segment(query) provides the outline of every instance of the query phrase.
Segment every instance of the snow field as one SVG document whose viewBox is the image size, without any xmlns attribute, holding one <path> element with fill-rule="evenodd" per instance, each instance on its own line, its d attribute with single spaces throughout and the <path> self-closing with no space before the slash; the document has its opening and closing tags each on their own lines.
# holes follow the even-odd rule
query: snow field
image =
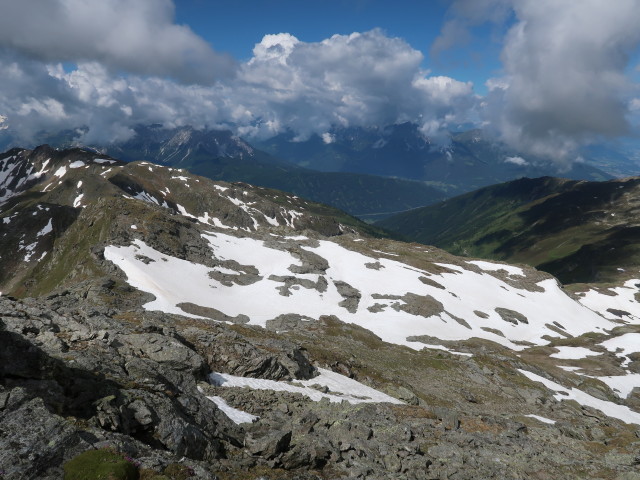
<svg viewBox="0 0 640 480">
<path fill-rule="evenodd" d="M 408 336 L 429 335 L 445 340 L 460 340 L 475 337 L 485 338 L 518 350 L 524 347 L 513 344 L 510 340 L 523 340 L 545 345 L 544 335 L 558 336 L 544 324 L 558 321 L 572 336 L 608 327 L 608 323 L 595 313 L 565 295 L 553 279 L 545 280 L 538 284 L 545 291 L 533 292 L 516 288 L 491 275 L 469 271 L 459 266 L 443 264 L 451 273 L 430 274 L 392 259 L 376 259 L 347 249 L 329 241 L 320 241 L 318 248 L 303 247 L 326 259 L 330 266 L 326 272 L 327 292 L 302 287 L 292 288 L 289 296 L 281 296 L 277 289 L 282 283 L 269 280 L 270 275 L 293 277 L 318 282 L 319 275 L 294 275 L 289 269 L 290 265 L 300 265 L 299 261 L 288 252 L 266 247 L 262 241 L 247 237 L 240 238 L 222 233 L 202 235 L 211 245 L 213 255 L 220 259 L 235 260 L 242 265 L 255 265 L 263 279 L 250 285 L 227 287 L 209 277 L 210 268 L 161 254 L 140 241 L 128 247 L 106 247 L 104 256 L 124 270 L 131 285 L 154 295 L 157 299 L 145 305 L 146 309 L 185 314 L 176 304 L 186 302 L 217 309 L 230 316 L 248 315 L 251 324 L 265 326 L 265 321 L 287 313 L 296 313 L 314 318 L 324 315 L 335 315 L 343 321 L 360 325 L 387 341 L 417 349 L 423 348 L 423 343 L 406 341 Z M 429 295 L 444 306 L 445 311 L 468 322 L 471 329 L 457 322 L 445 312 L 427 317 L 417 316 L 391 307 L 404 304 L 402 300 L 373 298 L 374 294 L 402 296 L 409 292 L 420 296 Z M 350 313 L 338 304 L 343 300 L 333 281 L 344 281 L 360 291 L 361 297 L 356 313 Z M 525 313 L 528 322 L 515 325 L 503 320 L 495 310 L 496 306 Z M 429 277 L 446 288 L 441 289 L 422 283 L 419 279 L 423 276 Z M 367 268 L 365 264 L 376 260 L 384 267 L 378 270 Z M 507 338 L 480 329 L 486 327 L 502 331 Z M 136 257 L 139 253 L 156 261 L 146 264 Z M 384 311 L 374 314 L 367 309 L 375 305 Z M 484 312 L 489 318 L 480 318 L 474 310 Z"/>
</svg>

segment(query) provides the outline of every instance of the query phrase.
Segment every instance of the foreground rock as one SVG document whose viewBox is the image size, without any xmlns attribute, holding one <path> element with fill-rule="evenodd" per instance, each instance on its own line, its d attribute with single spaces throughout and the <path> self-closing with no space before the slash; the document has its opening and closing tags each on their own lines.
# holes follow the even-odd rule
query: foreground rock
<svg viewBox="0 0 640 480">
<path fill-rule="evenodd" d="M 506 411 L 527 410 L 530 398 L 561 420 L 552 426 L 522 415 L 502 413 L 494 402 L 484 396 L 481 405 L 471 392 L 459 393 L 450 408 L 436 405 L 447 395 L 446 378 L 426 378 L 434 393 L 430 404 L 416 383 L 417 395 L 407 386 L 366 379 L 364 367 L 346 360 L 333 368 L 384 388 L 419 405 L 360 404 L 316 402 L 296 393 L 208 386 L 206 376 L 213 370 L 258 378 L 295 381 L 314 377 L 313 363 L 332 366 L 294 342 L 308 335 L 298 328 L 289 338 L 246 327 L 234 330 L 221 324 L 141 311 L 114 312 L 98 304 L 91 306 L 74 291 L 45 298 L 16 301 L 0 297 L 0 469 L 3 479 L 61 479 L 63 464 L 86 450 L 110 447 L 135 463 L 137 468 L 160 472 L 177 463 L 198 478 L 374 478 L 531 478 L 536 475 L 572 478 L 602 477 L 624 479 L 638 468 L 639 433 L 595 412 L 573 413 L 541 389 L 535 393 L 523 384 L 519 399 Z M 260 417 L 255 423 L 236 425 L 207 396 L 223 396 L 229 405 Z M 475 360 L 464 356 L 465 369 L 487 385 L 486 394 L 496 382 L 494 373 L 481 373 Z M 345 335 L 333 345 L 350 341 L 352 354 L 362 345 Z M 338 329 L 337 319 L 326 319 L 327 325 Z M 458 381 L 455 371 L 448 382 Z"/>
</svg>

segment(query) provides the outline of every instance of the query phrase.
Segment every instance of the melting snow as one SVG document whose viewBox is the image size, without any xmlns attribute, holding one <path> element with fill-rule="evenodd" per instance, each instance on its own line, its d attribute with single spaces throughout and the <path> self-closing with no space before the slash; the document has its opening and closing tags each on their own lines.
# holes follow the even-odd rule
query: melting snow
<svg viewBox="0 0 640 480">
<path fill-rule="evenodd" d="M 213 184 L 214 188 L 222 192 L 223 192 L 229 189 L 228 187 L 224 187 L 216 184 Z"/>
<path fill-rule="evenodd" d="M 274 218 L 272 218 L 265 214 L 263 214 L 263 215 L 265 219 L 270 225 L 275 226 L 279 226 L 279 222 Z"/>
<path fill-rule="evenodd" d="M 623 312 L 628 312 L 630 316 L 625 315 L 625 320 L 633 320 L 633 323 L 637 323 L 640 319 L 640 303 L 636 302 L 635 295 L 640 291 L 636 285 L 640 284 L 640 279 L 630 279 L 624 283 L 622 287 L 611 288 L 607 289 L 609 294 L 601 293 L 595 290 L 590 290 L 583 294 L 579 300 L 582 304 L 599 313 L 606 318 L 614 320 L 621 318 L 608 310 L 615 310 Z"/>
<path fill-rule="evenodd" d="M 81 206 L 81 201 L 84 195 L 81 193 L 75 198 L 73 203 L 73 207 L 76 208 Z"/>
<path fill-rule="evenodd" d="M 59 167 L 54 174 L 54 176 L 60 177 L 60 178 L 64 176 L 65 175 L 67 170 L 65 166 L 61 166 L 63 167 Z"/>
<path fill-rule="evenodd" d="M 472 264 L 477 266 L 483 270 L 488 271 L 496 271 L 503 270 L 507 271 L 509 275 L 525 276 L 524 272 L 521 268 L 510 265 L 503 264 L 499 264 L 483 261 L 467 261 L 466 263 Z"/>
<path fill-rule="evenodd" d="M 398 404 L 404 403 L 397 399 L 340 374 L 319 367 L 319 375 L 309 380 L 297 380 L 291 383 L 287 382 L 234 376 L 222 373 L 211 373 L 210 382 L 215 385 L 226 387 L 247 387 L 260 390 L 282 391 L 302 394 L 314 401 L 319 401 L 323 398 L 327 398 L 330 402 L 335 403 L 345 400 L 351 404 L 384 402 Z M 330 393 L 324 393 L 317 389 L 311 387 L 315 385 L 328 388 Z"/>
<path fill-rule="evenodd" d="M 636 373 L 632 374 L 617 376 L 593 377 L 608 385 L 611 389 L 619 393 L 622 398 L 625 398 L 629 396 L 634 388 L 640 387 L 640 374 Z"/>
<path fill-rule="evenodd" d="M 632 353 L 640 351 L 640 333 L 627 333 L 620 336 L 612 338 L 601 343 L 609 351 L 623 355 L 628 355 Z"/>
<path fill-rule="evenodd" d="M 207 396 L 208 399 L 214 402 L 223 413 L 236 424 L 251 423 L 259 419 L 259 417 L 248 413 L 230 406 L 222 397 L 216 396 Z"/>
<path fill-rule="evenodd" d="M 520 369 L 518 371 L 533 381 L 539 382 L 549 389 L 558 392 L 553 396 L 558 400 L 574 400 L 583 405 L 598 409 L 608 416 L 619 419 L 627 423 L 640 424 L 640 413 L 633 411 L 629 407 L 596 398 L 580 390 L 573 388 L 566 388 L 559 384 L 531 372 Z"/>
<path fill-rule="evenodd" d="M 77 160 L 79 161 L 75 161 L 69 164 L 69 168 L 74 169 L 79 168 L 85 166 L 85 163 L 82 161 Z"/>
<path fill-rule="evenodd" d="M 549 419 L 545 417 L 540 416 L 533 414 L 524 415 L 527 417 L 533 418 L 543 423 L 550 424 L 554 424 L 557 422 L 556 421 Z"/>
<path fill-rule="evenodd" d="M 191 218 L 196 218 L 196 217 L 188 213 L 185 208 L 181 205 L 180 204 L 176 204 L 176 206 L 179 211 L 181 215 Z"/>
<path fill-rule="evenodd" d="M 561 359 L 581 359 L 585 358 L 590 355 L 595 356 L 600 354 L 584 347 L 556 346 L 555 349 L 559 350 L 559 352 L 551 354 L 550 357 Z"/>
<path fill-rule="evenodd" d="M 45 235 L 53 231 L 52 224 L 52 219 L 49 219 L 49 221 L 42 230 L 37 233 L 37 237 L 40 237 Z"/>
<path fill-rule="evenodd" d="M 28 178 L 30 180 L 39 178 L 44 174 L 48 172 L 46 168 L 50 160 L 51 159 L 48 159 L 43 162 L 41 169 L 38 172 L 30 174 Z"/>
<path fill-rule="evenodd" d="M 373 252 L 379 253 L 390 256 L 399 256 L 398 254 L 386 252 L 378 250 L 374 250 L 372 249 Z"/>
<path fill-rule="evenodd" d="M 165 200 L 161 203 L 154 197 L 145 191 L 142 191 L 138 193 L 133 197 L 135 199 L 142 200 L 148 203 L 152 203 L 159 206 L 166 208 L 170 208 L 169 207 Z"/>
<path fill-rule="evenodd" d="M 26 253 L 23 261 L 28 262 L 31 258 L 37 245 L 37 241 L 25 247 L 21 247 L 28 253 Z"/>
<path fill-rule="evenodd" d="M 213 225 L 219 228 L 236 230 L 239 228 L 235 226 L 231 227 L 223 224 L 222 223 L 217 217 L 211 217 L 210 219 Z M 205 222 L 208 223 L 210 222 Z"/>
<path fill-rule="evenodd" d="M 581 368 L 583 367 L 571 366 L 567 366 L 559 365 L 559 369 L 560 368 L 566 371 L 572 372 L 583 369 Z"/>
<path fill-rule="evenodd" d="M 117 163 L 113 160 L 100 158 L 97 158 L 93 160 L 95 163 L 102 164 L 106 163 L 108 164 Z"/>
</svg>

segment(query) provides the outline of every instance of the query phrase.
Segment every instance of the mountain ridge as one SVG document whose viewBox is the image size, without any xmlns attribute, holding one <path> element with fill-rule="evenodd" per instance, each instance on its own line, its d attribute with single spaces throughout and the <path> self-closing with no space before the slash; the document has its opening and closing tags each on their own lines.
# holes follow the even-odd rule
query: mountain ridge
<svg viewBox="0 0 640 480">
<path fill-rule="evenodd" d="M 537 179 L 522 179 L 481 189 L 431 206 L 418 209 L 381 221 L 379 225 L 412 240 L 441 247 L 453 253 L 530 264 L 557 276 L 567 283 L 620 281 L 625 278 L 625 270 L 633 271 L 638 264 L 635 249 L 638 240 L 636 219 L 639 176 L 603 182 L 574 181 L 544 177 Z"/>
<path fill-rule="evenodd" d="M 0 425 L 0 465 L 6 478 L 56 479 L 106 447 L 109 461 L 93 460 L 100 467 L 124 461 L 139 475 L 179 478 L 178 473 L 208 479 L 277 477 L 282 479 L 371 478 L 503 478 L 561 474 L 570 478 L 622 478 L 636 469 L 640 399 L 636 337 L 640 334 L 640 305 L 633 282 L 606 289 L 585 285 L 581 292 L 569 293 L 552 276 L 529 267 L 457 257 L 438 249 L 383 238 L 383 233 L 338 211 L 284 193 L 240 183 L 217 182 L 180 170 L 144 162 L 126 163 L 81 150 L 67 152 L 44 148 L 0 154 L 0 169 L 12 190 L 0 207 L 0 252 L 4 275 L 0 283 Z M 61 224 L 57 212 L 65 212 L 67 224 Z"/>
</svg>

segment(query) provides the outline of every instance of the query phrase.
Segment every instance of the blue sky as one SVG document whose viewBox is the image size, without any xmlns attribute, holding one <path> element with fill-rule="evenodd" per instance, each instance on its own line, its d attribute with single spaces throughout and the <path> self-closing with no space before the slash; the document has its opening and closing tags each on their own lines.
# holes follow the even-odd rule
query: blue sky
<svg viewBox="0 0 640 480">
<path fill-rule="evenodd" d="M 376 127 L 411 121 L 434 143 L 447 144 L 451 132 L 473 125 L 524 156 L 544 156 L 565 164 L 576 160 L 581 146 L 621 138 L 637 138 L 640 131 L 640 0 L 321 0 L 135 0 L 0 0 L 0 132 L 27 146 L 42 131 L 76 130 L 78 143 L 108 143 L 132 137 L 138 124 L 160 123 L 168 127 L 182 126 L 229 129 L 250 141 L 290 131 L 297 142 L 315 135 L 325 136 L 338 127 Z"/>
</svg>

